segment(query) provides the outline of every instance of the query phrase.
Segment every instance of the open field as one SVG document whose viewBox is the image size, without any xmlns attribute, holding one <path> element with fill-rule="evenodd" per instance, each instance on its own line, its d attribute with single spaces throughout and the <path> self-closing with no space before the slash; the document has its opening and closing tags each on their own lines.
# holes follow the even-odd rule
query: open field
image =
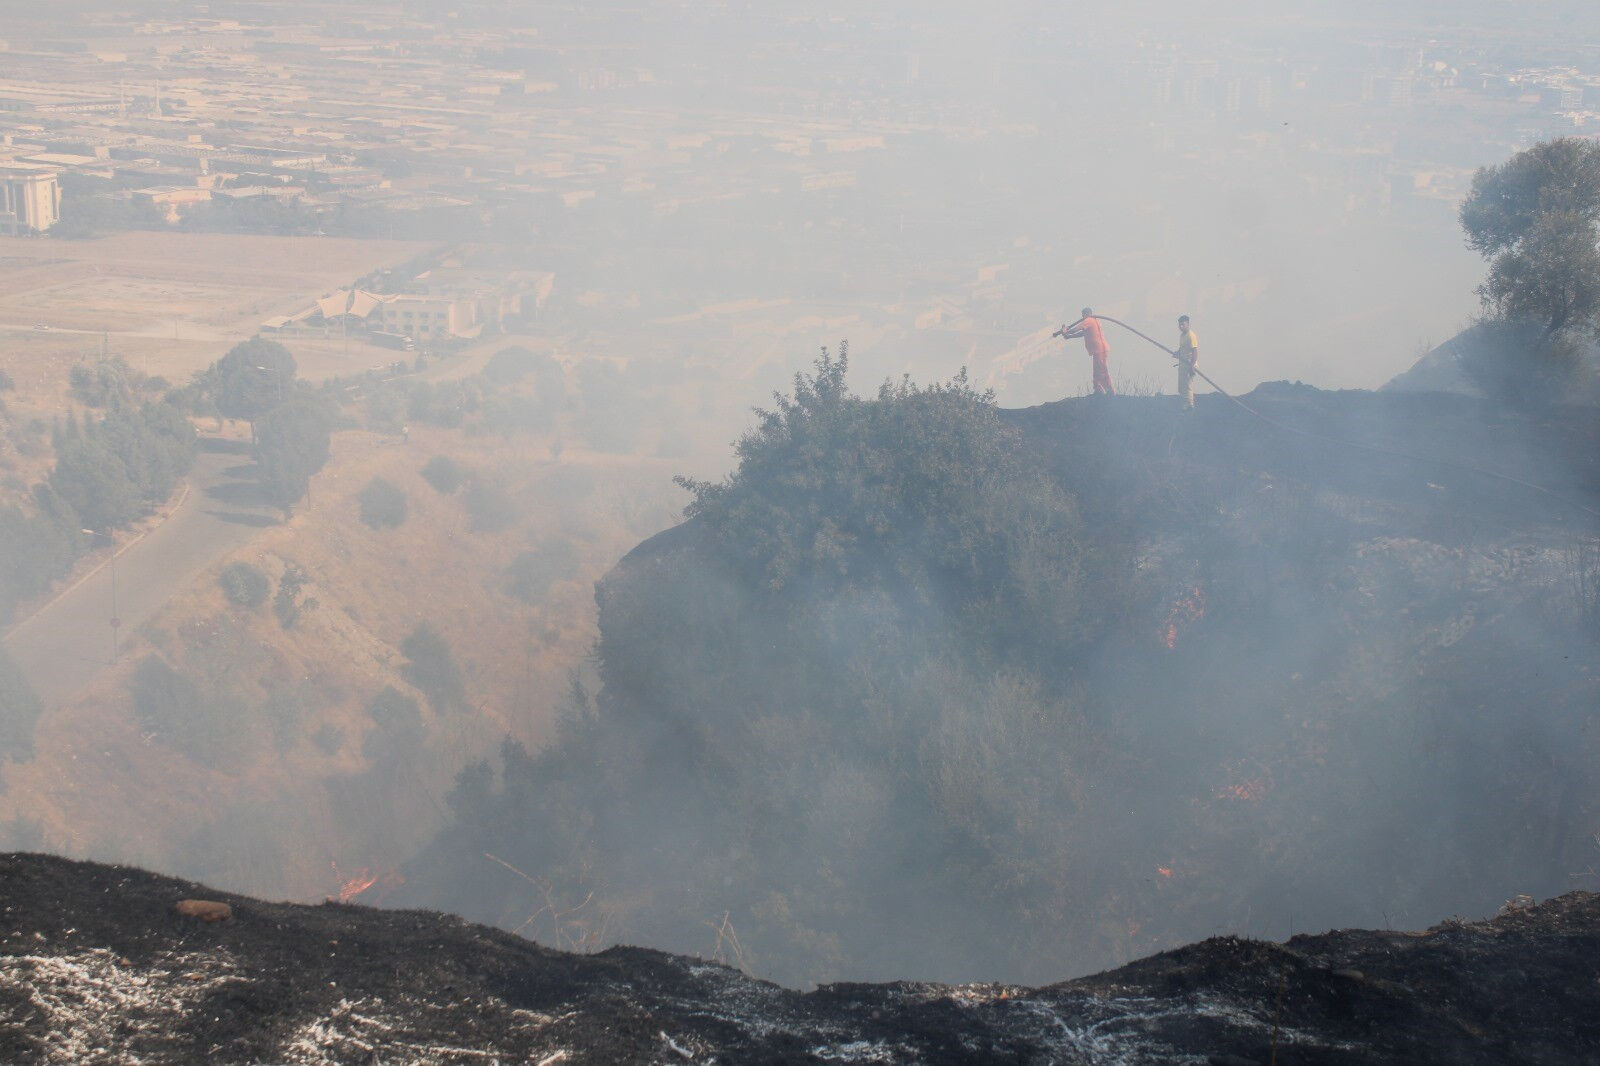
<svg viewBox="0 0 1600 1066">
<path fill-rule="evenodd" d="M 105 348 L 141 370 L 180 382 L 217 358 L 232 344 L 253 335 L 262 319 L 299 310 L 311 300 L 374 269 L 404 262 L 427 247 L 414 242 L 151 232 L 131 232 L 82 241 L 0 237 L 0 361 L 20 385 L 63 380 L 63 367 Z M 361 344 L 343 345 L 336 337 L 309 345 L 301 376 L 316 378 L 360 369 L 378 360 Z"/>
</svg>

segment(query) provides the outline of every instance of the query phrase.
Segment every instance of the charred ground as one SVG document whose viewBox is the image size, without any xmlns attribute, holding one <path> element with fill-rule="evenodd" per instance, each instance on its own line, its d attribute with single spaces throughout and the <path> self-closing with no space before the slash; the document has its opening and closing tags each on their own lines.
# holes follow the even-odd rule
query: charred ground
<svg viewBox="0 0 1600 1066">
<path fill-rule="evenodd" d="M 418 1064 L 493 1061 L 589 1063 L 735 1062 L 1094 1063 L 1581 1063 L 1600 1061 L 1600 992 L 1591 963 L 1600 947 L 1600 896 L 1579 892 L 1476 923 L 1450 921 L 1423 932 L 1347 931 L 1296 937 L 1284 944 L 1220 937 L 1089 978 L 1041 988 L 913 983 L 830 985 L 802 995 L 702 960 L 624 947 L 585 957 L 548 950 L 504 932 L 429 912 L 266 903 L 127 868 L 15 854 L 0 857 L 0 885 L 6 908 L 0 956 L 0 1055 L 10 1062 Z M 178 900 L 197 897 L 228 902 L 233 918 L 207 925 L 174 913 Z"/>
</svg>

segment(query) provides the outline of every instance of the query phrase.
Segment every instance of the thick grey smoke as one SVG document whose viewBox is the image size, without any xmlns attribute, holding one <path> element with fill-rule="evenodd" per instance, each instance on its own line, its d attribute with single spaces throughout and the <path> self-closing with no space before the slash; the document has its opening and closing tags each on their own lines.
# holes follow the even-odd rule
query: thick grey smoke
<svg viewBox="0 0 1600 1066">
<path fill-rule="evenodd" d="M 303 844 L 284 829 L 300 807 L 251 792 L 238 736 L 298 767 L 328 796 L 322 832 L 397 867 L 443 825 L 481 847 L 451 874 L 508 879 L 480 894 L 419 863 L 415 898 L 514 925 L 541 912 L 545 939 L 635 937 L 698 951 L 733 913 L 770 972 L 799 982 L 828 976 L 1061 976 L 1214 931 L 1278 934 L 1324 923 L 1415 924 L 1592 879 L 1591 730 L 1595 531 L 1585 512 L 1395 453 L 1447 454 L 1593 501 L 1593 439 L 1563 416 L 1529 429 L 1461 399 L 1341 397 L 1270 388 L 1257 398 L 1282 422 L 1319 421 L 1320 443 L 1290 440 L 1210 396 L 1189 428 L 1169 419 L 1170 358 L 1113 329 L 1111 373 L 1131 404 L 1034 408 L 1087 390 L 1088 360 L 1049 332 L 1087 304 L 1171 341 L 1177 314 L 1193 315 L 1206 371 L 1239 393 L 1271 380 L 1375 389 L 1471 320 L 1483 264 L 1463 246 L 1454 211 L 1474 172 L 1543 137 L 1594 128 L 1592 4 L 1213 2 L 743 4 L 213 3 L 66 3 L 15 15 L 0 76 L 0 156 L 70 159 L 122 210 L 171 179 L 186 145 L 206 143 L 246 170 L 274 151 L 328 156 L 293 222 L 319 262 L 351 240 L 416 242 L 384 262 L 456 248 L 476 269 L 554 277 L 527 329 L 526 376 L 497 383 L 441 363 L 378 382 L 327 337 L 302 363 L 359 399 L 340 410 L 365 443 L 333 452 L 360 483 L 403 445 L 459 462 L 460 496 L 412 465 L 382 472 L 410 503 L 376 561 L 349 558 L 342 530 L 321 531 L 338 566 L 296 583 L 296 544 L 281 536 L 251 564 L 290 594 L 281 616 L 361 636 L 365 689 L 288 667 L 257 634 L 192 624 L 141 636 L 144 654 L 204 642 L 199 686 L 148 666 L 140 691 L 247 720 L 243 729 L 184 734 L 219 789 L 215 817 L 101 845 L 247 890 L 283 891 Z M 979 629 L 948 587 L 908 632 L 876 593 L 801 599 L 832 642 L 795 650 L 750 620 L 756 591 L 711 565 L 655 621 L 660 647 L 609 652 L 629 685 L 574 699 L 574 721 L 555 725 L 561 677 L 592 666 L 589 588 L 634 544 L 675 521 L 670 476 L 723 477 L 748 412 L 836 337 L 851 338 L 853 388 L 970 374 L 997 399 L 1083 528 L 1084 555 L 1107 583 L 1072 603 L 1113 639 L 1065 666 L 993 634 L 972 663 L 906 656 L 902 676 L 869 672 L 865 650 L 957 644 Z M 222 276 L 93 281 L 101 266 L 63 233 L 13 240 L 15 291 L 0 301 L 8 392 L 5 502 L 32 508 L 55 417 L 86 408 L 60 378 L 98 346 L 127 345 L 134 369 L 185 381 L 301 292 L 250 293 L 225 324 L 163 306 L 134 309 L 119 334 L 100 298 L 221 304 Z M 75 812 L 114 809 L 97 779 L 153 780 L 149 722 L 96 753 L 46 827 L 7 812 L 13 843 L 76 846 Z M 433 622 L 461 662 L 465 696 L 436 708 L 408 693 L 403 641 Z M 359 616 L 359 588 L 460 567 L 479 579 L 385 617 Z M 552 764 L 584 746 L 647 771 L 615 806 Z M 786 718 L 772 689 L 671 672 L 716 661 L 717 641 L 745 653 L 720 665 L 773 672 L 776 688 L 834 685 Z M 19 693 L 7 668 L 0 684 L 49 751 L 69 751 L 71 723 Z M 840 695 L 902 750 L 862 751 L 832 719 Z M 119 259 L 183 259 L 198 213 Z M 604 868 L 612 921 L 557 923 Z M 1015 558 L 1037 562 L 1054 527 L 1020 504 Z M 467 815 L 526 809 L 527 836 L 491 839 Z M 246 516 L 224 490 L 208 504 L 242 541 L 278 519 Z M 1016 877 L 975 905 L 989 845 Z M 706 809 L 704 780 L 771 805 Z M 507 732 L 534 751 L 477 761 Z M 625 713 L 633 728 L 595 734 L 594 716 Z M 733 723 L 723 735 L 691 728 L 706 710 Z M 1326 440 L 1384 444 L 1380 457 Z"/>
</svg>

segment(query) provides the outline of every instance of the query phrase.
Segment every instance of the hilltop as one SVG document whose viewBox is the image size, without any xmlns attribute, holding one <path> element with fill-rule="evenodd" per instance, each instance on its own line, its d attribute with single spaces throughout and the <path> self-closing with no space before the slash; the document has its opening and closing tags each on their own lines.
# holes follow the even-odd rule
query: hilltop
<svg viewBox="0 0 1600 1066">
<path fill-rule="evenodd" d="M 1591 965 L 1600 944 L 1600 896 L 1578 892 L 1536 906 L 1529 901 L 1485 923 L 1450 921 L 1423 932 L 1347 931 L 1296 937 L 1284 945 L 1223 936 L 1086 979 L 1037 988 L 992 984 L 840 984 L 803 994 L 778 988 L 712 962 L 629 947 L 583 956 L 552 951 L 495 929 L 428 912 L 266 903 L 135 870 L 34 855 L 0 855 L 7 918 L 0 948 L 0 1055 L 13 1062 L 244 1063 L 328 1064 L 511 1061 L 551 1064 L 876 1062 L 1263 1063 L 1292 1054 L 1295 1062 L 1570 1063 L 1600 1053 L 1600 1000 Z M 208 925 L 173 911 L 179 900 L 197 898 L 227 903 L 233 916 Z"/>
</svg>

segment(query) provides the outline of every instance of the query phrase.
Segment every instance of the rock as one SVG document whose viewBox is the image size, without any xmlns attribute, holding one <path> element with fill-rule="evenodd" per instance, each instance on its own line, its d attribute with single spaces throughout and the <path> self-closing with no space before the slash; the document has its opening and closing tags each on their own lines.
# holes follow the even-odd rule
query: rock
<svg viewBox="0 0 1600 1066">
<path fill-rule="evenodd" d="M 196 918 L 203 922 L 217 922 L 230 919 L 233 912 L 228 904 L 216 901 L 189 899 L 179 900 L 175 907 L 175 911 L 182 916 Z"/>
<path fill-rule="evenodd" d="M 1331 972 L 1331 976 L 1357 982 L 1361 982 L 1365 980 L 1365 976 L 1361 971 L 1353 969 L 1336 969 Z"/>
<path fill-rule="evenodd" d="M 1260 1066 L 1259 1061 L 1228 1053 L 1210 1055 L 1207 1060 L 1208 1066 Z"/>
</svg>

